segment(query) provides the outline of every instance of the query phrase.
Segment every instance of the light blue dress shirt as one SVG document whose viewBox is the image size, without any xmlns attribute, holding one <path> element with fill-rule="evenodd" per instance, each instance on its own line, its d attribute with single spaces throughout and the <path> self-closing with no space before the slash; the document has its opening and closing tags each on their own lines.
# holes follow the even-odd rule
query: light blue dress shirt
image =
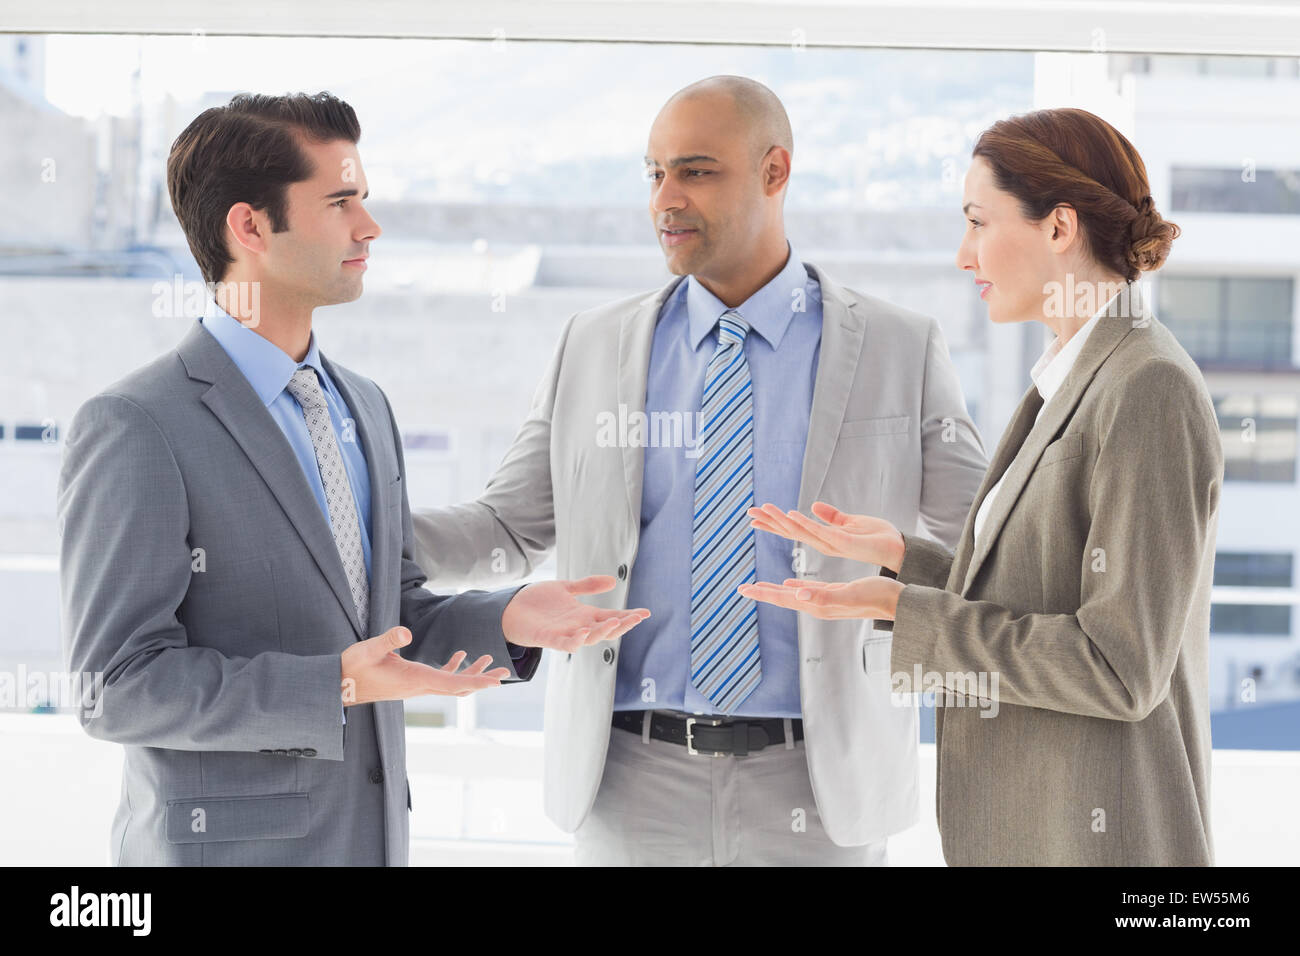
<svg viewBox="0 0 1300 956">
<path fill-rule="evenodd" d="M 622 638 L 615 694 L 615 710 L 666 709 L 711 714 L 714 706 L 689 682 L 691 565 L 693 546 L 694 489 L 698 460 L 692 447 L 645 447 L 640 543 L 629 579 L 628 607 L 648 607 L 653 615 Z M 744 347 L 752 382 L 754 418 L 754 504 L 771 502 L 784 509 L 796 509 L 819 355 L 822 321 L 821 289 L 790 245 L 783 271 L 735 309 L 750 327 Z M 678 285 L 661 310 L 653 338 L 646 393 L 646 414 L 679 412 L 693 426 L 684 431 L 694 440 L 707 366 L 717 347 L 717 320 L 730 309 L 692 276 Z M 758 633 L 763 676 L 758 686 L 733 714 L 737 716 L 801 718 L 796 612 L 758 601 Z M 779 536 L 755 531 L 757 579 L 780 582 L 792 576 L 793 543 Z"/>
<path fill-rule="evenodd" d="M 327 523 L 332 527 L 320 472 L 302 408 L 286 387 L 298 367 L 310 367 L 317 371 L 356 505 L 368 581 L 372 572 L 371 539 L 372 534 L 370 477 L 359 432 L 359 428 L 341 394 L 321 362 L 314 331 L 310 338 L 308 351 L 302 363 L 297 363 L 283 350 L 241 323 L 212 302 L 208 313 L 200 321 L 222 346 L 259 396 L 293 449 Z M 529 649 L 506 642 L 512 661 L 519 662 Z"/>
<path fill-rule="evenodd" d="M 299 367 L 311 367 L 317 372 L 351 488 L 360 526 L 360 532 L 368 580 L 371 573 L 371 506 L 370 477 L 357 425 L 340 393 L 322 364 L 313 330 L 305 359 L 299 364 L 276 345 L 238 321 L 214 303 L 209 311 L 200 321 L 222 346 L 259 396 L 288 441 L 301 465 L 306 479 L 328 524 L 332 525 L 316 455 L 301 406 L 286 387 Z"/>
</svg>

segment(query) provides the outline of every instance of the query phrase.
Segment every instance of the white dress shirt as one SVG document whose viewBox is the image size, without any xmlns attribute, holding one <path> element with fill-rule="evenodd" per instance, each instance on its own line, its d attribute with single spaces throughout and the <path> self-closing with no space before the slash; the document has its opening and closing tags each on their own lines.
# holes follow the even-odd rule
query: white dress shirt
<svg viewBox="0 0 1300 956">
<path fill-rule="evenodd" d="M 1050 343 L 1031 369 L 1031 378 L 1043 400 L 1035 420 L 1035 426 L 1053 396 L 1060 388 L 1081 351 L 1088 336 L 1119 293 L 1101 307 L 1093 317 L 1084 325 L 1062 346 L 1059 335 Z M 977 511 L 973 530 L 975 543 L 979 542 L 979 536 L 1006 474 L 1006 471 L 991 488 Z M 1013 462 L 1008 464 L 1007 472 L 1015 462 L 1013 457 Z"/>
</svg>

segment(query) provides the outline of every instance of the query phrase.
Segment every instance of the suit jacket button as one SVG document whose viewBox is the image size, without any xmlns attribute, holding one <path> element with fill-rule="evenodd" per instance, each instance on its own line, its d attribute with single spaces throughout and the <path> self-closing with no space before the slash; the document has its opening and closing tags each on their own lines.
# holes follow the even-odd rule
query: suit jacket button
<svg viewBox="0 0 1300 956">
<path fill-rule="evenodd" d="M 604 661 L 608 664 L 614 661 L 615 654 L 612 648 L 606 647 L 603 652 L 602 656 Z"/>
<path fill-rule="evenodd" d="M 285 749 L 276 749 L 272 752 L 282 755 L 287 755 L 288 751 Z"/>
<path fill-rule="evenodd" d="M 272 753 L 274 752 L 270 749 L 260 749 L 259 752 L 262 753 Z"/>
<path fill-rule="evenodd" d="M 617 575 L 618 579 L 622 580 L 626 579 L 628 571 L 626 564 L 620 564 L 617 570 Z"/>
<path fill-rule="evenodd" d="M 371 771 L 369 777 L 370 781 L 375 784 L 381 784 L 384 779 L 384 775 L 382 769 L 376 768 Z"/>
<path fill-rule="evenodd" d="M 298 748 L 290 748 L 288 751 L 288 755 L 293 756 L 302 756 L 302 750 Z"/>
<path fill-rule="evenodd" d="M 306 757 L 313 757 L 317 756 L 317 751 L 313 748 L 303 748 L 302 755 Z"/>
</svg>

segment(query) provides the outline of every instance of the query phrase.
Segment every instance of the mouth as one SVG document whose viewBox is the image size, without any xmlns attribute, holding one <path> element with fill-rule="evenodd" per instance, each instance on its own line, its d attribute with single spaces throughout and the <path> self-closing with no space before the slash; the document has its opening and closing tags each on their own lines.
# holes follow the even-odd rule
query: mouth
<svg viewBox="0 0 1300 956">
<path fill-rule="evenodd" d="M 976 285 L 981 298 L 985 298 L 987 291 L 992 286 L 991 282 L 976 280 Z"/>
<path fill-rule="evenodd" d="M 671 247 L 680 245 L 691 240 L 698 234 L 698 230 L 692 229 L 666 228 L 660 230 L 661 240 L 664 245 Z"/>
<path fill-rule="evenodd" d="M 354 259 L 346 260 L 343 263 L 344 266 L 348 266 L 365 270 L 367 267 L 367 263 L 368 255 Z"/>
</svg>

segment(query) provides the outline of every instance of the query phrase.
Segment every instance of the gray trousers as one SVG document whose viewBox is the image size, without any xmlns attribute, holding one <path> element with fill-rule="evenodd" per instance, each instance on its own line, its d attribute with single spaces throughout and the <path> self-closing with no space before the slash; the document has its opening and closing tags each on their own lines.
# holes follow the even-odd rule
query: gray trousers
<svg viewBox="0 0 1300 956">
<path fill-rule="evenodd" d="M 636 866 L 888 865 L 885 841 L 847 848 L 833 843 L 823 829 L 812 792 L 803 741 L 775 745 L 742 757 L 691 756 L 683 746 L 612 727 L 604 773 L 593 807 L 574 836 L 577 865 Z"/>
</svg>

